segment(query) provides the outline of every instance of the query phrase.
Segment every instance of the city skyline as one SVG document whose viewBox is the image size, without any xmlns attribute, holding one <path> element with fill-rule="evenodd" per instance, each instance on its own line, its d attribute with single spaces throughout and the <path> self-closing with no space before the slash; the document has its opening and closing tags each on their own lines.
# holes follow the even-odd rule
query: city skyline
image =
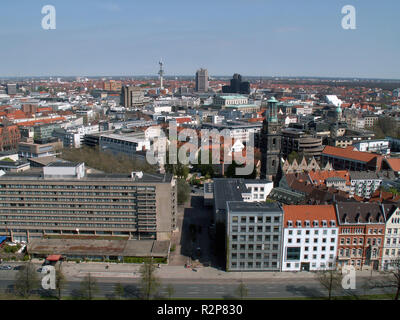
<svg viewBox="0 0 400 320">
<path fill-rule="evenodd" d="M 193 75 L 200 67 L 208 69 L 210 74 L 231 75 L 236 72 L 246 76 L 355 78 L 400 79 L 400 64 L 396 54 L 400 48 L 396 40 L 400 24 L 396 17 L 400 4 L 394 1 L 377 4 L 371 1 L 354 2 L 357 21 L 355 30 L 346 30 L 341 27 L 342 14 L 341 10 L 348 2 L 324 3 L 309 1 L 297 6 L 292 0 L 280 4 L 255 0 L 211 3 L 185 3 L 181 1 L 171 1 L 167 3 L 139 3 L 124 1 L 88 1 L 81 3 L 70 1 L 66 4 L 56 0 L 51 3 L 56 9 L 57 26 L 55 30 L 43 30 L 41 26 L 43 1 L 36 2 L 24 1 L 3 4 L 0 16 L 0 40 L 5 44 L 0 53 L 0 59 L 6 62 L 0 72 L 0 78 L 18 76 L 65 76 L 156 75 L 158 70 L 157 62 L 161 57 L 165 63 L 165 75 Z"/>
</svg>

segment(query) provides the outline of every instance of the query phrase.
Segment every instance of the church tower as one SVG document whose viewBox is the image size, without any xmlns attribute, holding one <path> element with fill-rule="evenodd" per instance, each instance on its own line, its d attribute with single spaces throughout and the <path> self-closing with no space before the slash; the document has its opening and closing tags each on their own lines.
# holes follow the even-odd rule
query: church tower
<svg viewBox="0 0 400 320">
<path fill-rule="evenodd" d="M 278 122 L 277 111 L 277 105 L 278 101 L 273 97 L 267 101 L 267 109 L 265 113 L 265 118 L 262 129 L 260 135 L 260 147 L 262 156 L 261 169 L 261 179 L 269 179 L 273 181 L 276 177 L 278 170 L 281 165 L 280 161 L 281 149 L 281 128 Z"/>
</svg>

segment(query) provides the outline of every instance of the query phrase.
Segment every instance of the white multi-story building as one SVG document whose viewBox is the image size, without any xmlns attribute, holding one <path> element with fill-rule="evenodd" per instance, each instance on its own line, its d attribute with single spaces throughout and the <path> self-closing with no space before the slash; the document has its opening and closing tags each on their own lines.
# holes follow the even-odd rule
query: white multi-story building
<svg viewBox="0 0 400 320">
<path fill-rule="evenodd" d="M 381 139 L 383 140 L 367 140 L 356 142 L 352 144 L 358 151 L 363 152 L 369 152 L 378 153 L 386 155 L 390 154 L 389 140 Z"/>
<path fill-rule="evenodd" d="M 350 195 L 352 196 L 356 195 L 360 197 L 370 198 L 374 192 L 378 189 L 382 182 L 382 177 L 378 176 L 376 172 L 368 171 L 350 171 L 350 184 L 351 182 L 350 191 Z"/>
<path fill-rule="evenodd" d="M 261 131 L 262 123 L 244 123 L 238 121 L 234 122 L 233 121 L 225 124 L 219 124 L 203 123 L 203 128 L 211 130 L 216 129 L 223 134 L 229 132 L 230 136 L 234 141 L 239 140 L 243 143 L 249 143 L 251 134 L 255 138 L 259 133 Z"/>
<path fill-rule="evenodd" d="M 105 134 L 100 136 L 99 144 L 101 151 L 110 151 L 115 154 L 123 153 L 129 156 L 133 156 L 136 152 L 141 151 L 150 150 L 150 139 L 145 138 L 144 134 L 128 134 L 124 135 L 114 134 Z"/>
<path fill-rule="evenodd" d="M 385 238 L 383 246 L 382 261 L 382 270 L 390 270 L 396 268 L 390 264 L 400 258 L 400 208 L 395 205 L 383 204 L 384 209 L 386 214 L 386 219 Z"/>
<path fill-rule="evenodd" d="M 335 269 L 336 254 L 337 250 L 338 228 L 334 205 L 291 205 L 289 206 L 283 206 L 284 213 L 283 238 L 282 267 L 282 271 L 309 271 L 318 270 Z"/>
<path fill-rule="evenodd" d="M 215 96 L 213 101 L 214 105 L 219 106 L 239 105 L 249 104 L 248 103 L 248 97 L 240 95 L 224 95 L 220 96 Z"/>
</svg>

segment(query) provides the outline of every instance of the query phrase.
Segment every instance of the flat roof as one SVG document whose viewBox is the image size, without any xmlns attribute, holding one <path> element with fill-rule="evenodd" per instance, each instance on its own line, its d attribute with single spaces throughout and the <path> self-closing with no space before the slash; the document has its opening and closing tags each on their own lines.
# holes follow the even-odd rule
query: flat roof
<svg viewBox="0 0 400 320">
<path fill-rule="evenodd" d="M 254 202 L 232 201 L 228 201 L 227 204 L 229 212 L 232 213 L 251 214 L 255 212 L 264 213 L 278 212 L 283 213 L 283 212 L 279 204 L 275 202 L 271 203 L 261 202 Z"/>
<path fill-rule="evenodd" d="M 60 181 L 83 182 L 93 181 L 122 182 L 149 183 L 147 182 L 170 183 L 172 180 L 172 175 L 168 173 L 163 174 L 153 173 L 147 173 L 143 172 L 143 177 L 141 178 L 135 177 L 135 179 L 131 179 L 131 173 L 95 173 L 87 174 L 83 177 L 78 179 L 74 177 L 65 177 L 53 178 L 49 179 L 45 178 L 41 168 L 35 168 L 22 172 L 16 173 L 8 172 L 4 175 L 0 177 L 0 180 L 11 181 L 37 180 L 44 181 Z"/>
<path fill-rule="evenodd" d="M 28 254 L 53 255 L 66 255 L 89 256 L 111 256 L 140 257 L 152 256 L 161 257 L 167 257 L 170 241 L 143 240 L 102 240 L 80 239 L 35 239 L 30 242 L 27 247 Z"/>
</svg>

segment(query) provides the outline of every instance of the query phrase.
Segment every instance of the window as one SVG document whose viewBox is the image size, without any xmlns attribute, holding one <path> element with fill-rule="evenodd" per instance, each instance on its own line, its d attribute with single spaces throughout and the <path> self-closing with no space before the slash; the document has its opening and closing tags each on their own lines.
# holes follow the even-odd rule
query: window
<svg viewBox="0 0 400 320">
<path fill-rule="evenodd" d="M 293 222 L 289 220 L 287 224 L 288 224 L 288 227 L 292 227 L 293 226 Z"/>
<path fill-rule="evenodd" d="M 299 260 L 300 258 L 300 247 L 288 247 L 287 250 L 287 260 Z"/>
<path fill-rule="evenodd" d="M 315 227 L 319 227 L 317 226 L 319 225 L 318 220 L 314 220 L 313 223 L 314 228 Z"/>
<path fill-rule="evenodd" d="M 310 222 L 311 221 L 307 220 L 305 222 L 305 227 L 310 227 Z"/>
</svg>

